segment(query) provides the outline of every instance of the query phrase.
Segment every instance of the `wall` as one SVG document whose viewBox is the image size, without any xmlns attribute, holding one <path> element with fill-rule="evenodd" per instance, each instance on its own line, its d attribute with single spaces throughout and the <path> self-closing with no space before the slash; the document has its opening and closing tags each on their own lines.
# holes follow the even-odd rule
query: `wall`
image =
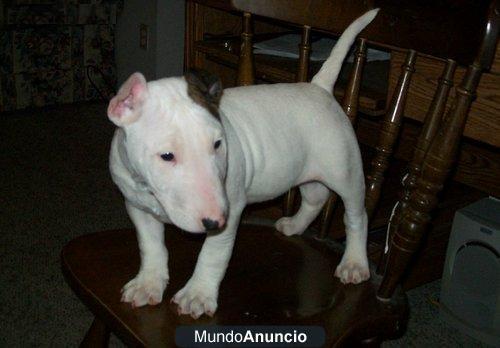
<svg viewBox="0 0 500 348">
<path fill-rule="evenodd" d="M 119 14 L 116 31 L 116 59 L 118 83 L 122 83 L 132 73 L 136 71 L 142 72 L 148 80 L 169 76 L 182 74 L 183 66 L 184 31 L 184 1 L 180 0 L 125 0 L 123 11 Z M 142 23 L 149 26 L 149 41 L 147 51 L 139 47 L 139 25 Z"/>
<path fill-rule="evenodd" d="M 115 44 L 116 48 L 115 53 L 117 69 L 118 84 L 122 83 L 130 74 L 136 71 L 142 72 L 148 79 L 154 79 L 156 75 L 155 69 L 156 63 L 156 6 L 157 0 L 125 0 L 123 10 L 118 17 L 116 29 Z M 144 50 L 139 47 L 139 25 L 143 23 L 149 26 L 149 46 L 148 50 Z"/>
<path fill-rule="evenodd" d="M 185 0 L 158 0 L 157 9 L 157 34 L 158 39 L 156 49 L 156 78 L 181 75 L 183 72 L 184 48 L 185 8 Z"/>
</svg>

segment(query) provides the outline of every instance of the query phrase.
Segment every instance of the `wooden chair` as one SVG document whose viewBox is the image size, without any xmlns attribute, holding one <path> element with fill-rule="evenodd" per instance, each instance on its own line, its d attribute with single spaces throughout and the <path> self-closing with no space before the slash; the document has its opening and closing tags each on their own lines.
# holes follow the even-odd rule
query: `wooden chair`
<svg viewBox="0 0 500 348">
<path fill-rule="evenodd" d="M 406 297 L 398 285 L 412 255 L 418 247 L 437 202 L 437 198 L 455 159 L 470 105 L 482 72 L 490 67 L 498 35 L 499 2 L 483 3 L 477 11 L 455 11 L 446 18 L 444 8 L 432 17 L 448 21 L 444 27 L 413 2 L 400 2 L 396 5 L 381 1 L 376 4 L 382 8 L 378 17 L 361 35 L 354 65 L 343 102 L 344 109 L 354 123 L 357 112 L 357 102 L 367 43 L 408 51 L 401 76 L 381 128 L 377 149 L 367 181 L 367 209 L 371 216 L 379 198 L 384 177 L 400 127 L 406 95 L 416 59 L 421 54 L 447 58 L 444 70 L 406 177 L 402 197 L 390 223 L 391 241 L 389 250 L 370 280 L 358 285 L 342 285 L 332 274 L 342 255 L 342 247 L 325 237 L 335 199 L 330 200 L 321 219 L 322 225 L 319 236 L 310 231 L 299 237 L 288 238 L 277 233 L 270 224 L 245 223 L 241 225 L 228 271 L 221 285 L 218 310 L 213 318 L 203 317 L 196 321 L 186 316 L 178 316 L 174 305 L 167 302 L 190 277 L 203 239 L 186 234 L 171 226 L 167 227 L 166 242 L 169 251 L 171 281 L 165 293 L 163 303 L 154 307 L 133 308 L 120 302 L 120 289 L 138 271 L 139 257 L 134 230 L 106 231 L 80 237 L 70 242 L 62 252 L 62 268 L 69 285 L 95 315 L 95 319 L 83 342 L 82 346 L 105 346 L 111 330 L 116 333 L 127 345 L 175 347 L 175 327 L 188 324 L 250 325 L 276 324 L 319 325 L 325 328 L 327 335 L 326 346 L 378 346 L 380 342 L 403 334 L 408 312 Z M 251 20 L 255 14 L 303 26 L 297 81 L 307 80 L 311 28 L 339 34 L 355 18 L 370 8 L 365 1 L 311 1 L 307 11 L 301 8 L 300 0 L 235 0 L 229 1 L 201 1 L 243 13 L 243 30 L 238 82 L 242 85 L 254 83 Z M 456 90 L 456 97 L 446 116 L 442 118 L 457 63 L 470 66 Z M 285 206 L 285 214 L 292 214 L 294 198 L 288 195 Z"/>
</svg>

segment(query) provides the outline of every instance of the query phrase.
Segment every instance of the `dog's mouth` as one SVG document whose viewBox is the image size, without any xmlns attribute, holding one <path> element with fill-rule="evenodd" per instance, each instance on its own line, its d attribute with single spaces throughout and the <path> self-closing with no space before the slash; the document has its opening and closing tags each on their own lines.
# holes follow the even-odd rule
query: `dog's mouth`
<svg viewBox="0 0 500 348">
<path fill-rule="evenodd" d="M 202 224 L 192 217 L 194 214 L 185 213 L 184 209 L 179 209 L 179 207 L 173 207 L 169 209 L 168 205 L 164 204 L 160 202 L 160 203 L 166 214 L 171 223 L 182 230 L 188 233 L 193 234 L 203 234 L 207 232 L 206 228 Z"/>
<path fill-rule="evenodd" d="M 228 212 L 226 200 L 223 200 L 222 206 L 213 202 L 202 205 L 197 205 L 191 206 L 188 201 L 173 191 L 169 192 L 169 198 L 164 195 L 158 194 L 153 191 L 152 193 L 164 211 L 168 220 L 177 227 L 189 233 L 196 234 L 201 234 L 205 233 L 216 234 L 220 233 L 226 226 Z M 194 198 L 194 195 L 189 196 Z"/>
</svg>

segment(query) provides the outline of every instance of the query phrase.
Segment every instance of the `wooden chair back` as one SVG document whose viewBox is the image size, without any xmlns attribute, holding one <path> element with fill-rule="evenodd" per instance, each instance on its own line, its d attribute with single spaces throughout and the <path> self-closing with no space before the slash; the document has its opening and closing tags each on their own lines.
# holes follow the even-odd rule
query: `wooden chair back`
<svg viewBox="0 0 500 348">
<path fill-rule="evenodd" d="M 400 51 L 406 51 L 406 57 L 396 86 L 381 126 L 376 151 L 366 178 L 366 211 L 371 218 L 380 198 L 382 185 L 400 132 L 407 95 L 418 56 L 430 56 L 444 59 L 445 65 L 425 121 L 406 175 L 403 181 L 402 194 L 389 223 L 390 248 L 379 263 L 378 272 L 384 275 L 378 294 L 380 299 L 390 299 L 411 257 L 418 248 L 437 203 L 437 197 L 457 156 L 457 151 L 470 107 L 482 72 L 489 69 L 493 61 L 499 30 L 499 1 L 476 1 L 468 6 L 455 6 L 445 3 L 428 6 L 412 1 L 360 1 L 319 0 L 307 2 L 308 7 L 304 9 L 304 2 L 299 0 L 233 0 L 232 5 L 236 10 L 244 12 L 238 79 L 238 85 L 254 84 L 255 78 L 252 55 L 252 37 L 251 16 L 267 17 L 302 26 L 296 82 L 308 80 L 311 29 L 339 34 L 356 18 L 374 7 L 382 8 L 377 17 L 361 34 L 345 94 L 341 104 L 352 123 L 356 122 L 359 93 L 363 69 L 366 59 L 368 43 Z M 464 65 L 469 67 L 462 81 L 456 88 L 456 96 L 447 114 L 443 118 L 457 65 Z M 324 209 L 321 219 L 320 237 L 326 236 L 336 203 L 336 195 L 332 194 Z M 292 189 L 285 198 L 284 215 L 292 215 L 296 193 Z"/>
<path fill-rule="evenodd" d="M 422 54 L 445 59 L 453 59 L 461 65 L 467 66 L 475 60 L 483 41 L 485 26 L 485 19 L 488 15 L 491 0 L 480 0 L 450 4 L 450 2 L 441 1 L 431 5 L 427 3 L 418 2 L 410 0 L 379 0 L 375 1 L 355 0 L 350 1 L 338 0 L 315 0 L 305 3 L 301 0 L 231 0 L 233 9 L 257 16 L 267 17 L 300 26 L 309 26 L 318 31 L 338 35 L 342 33 L 352 21 L 367 11 L 374 8 L 382 8 L 377 17 L 363 32 L 361 36 L 371 42 L 384 47 L 399 50 L 407 50 L 412 49 Z"/>
</svg>

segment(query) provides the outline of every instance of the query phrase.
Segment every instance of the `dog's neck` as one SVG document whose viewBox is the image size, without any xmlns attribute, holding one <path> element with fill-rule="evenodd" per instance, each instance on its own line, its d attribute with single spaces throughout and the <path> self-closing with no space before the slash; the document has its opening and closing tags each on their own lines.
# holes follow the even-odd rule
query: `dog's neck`
<svg viewBox="0 0 500 348">
<path fill-rule="evenodd" d="M 131 164 L 125 149 L 123 142 L 118 147 L 118 153 L 121 161 L 126 170 L 130 173 L 130 175 L 133 180 L 139 187 L 145 191 L 149 191 L 148 185 L 147 184 L 142 175 L 141 175 L 135 170 Z"/>
</svg>

